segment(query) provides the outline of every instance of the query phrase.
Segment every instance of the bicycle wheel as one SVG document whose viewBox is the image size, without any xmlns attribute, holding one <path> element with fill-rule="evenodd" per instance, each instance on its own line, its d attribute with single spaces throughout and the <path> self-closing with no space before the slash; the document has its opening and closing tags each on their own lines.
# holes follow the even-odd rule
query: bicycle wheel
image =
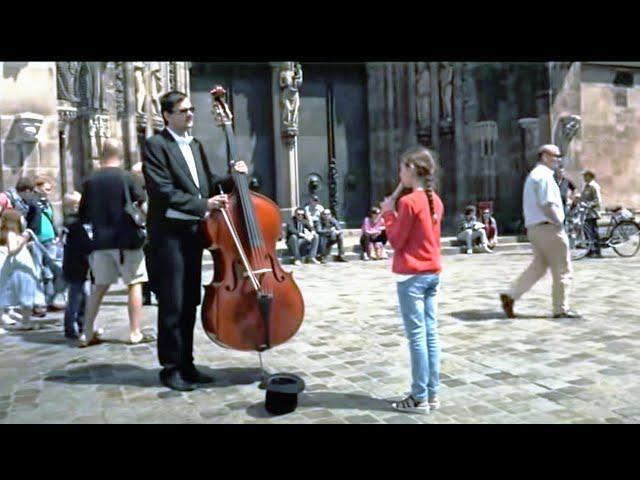
<svg viewBox="0 0 640 480">
<path fill-rule="evenodd" d="M 631 257 L 635 255 L 640 248 L 640 226 L 633 221 L 622 221 L 613 228 L 609 242 L 614 251 L 620 256 L 625 257 Z"/>
<path fill-rule="evenodd" d="M 591 246 L 594 240 L 590 239 L 585 225 L 578 223 L 572 225 L 568 225 L 566 229 L 569 242 L 570 251 L 572 260 L 578 260 L 585 257 L 591 249 Z"/>
</svg>

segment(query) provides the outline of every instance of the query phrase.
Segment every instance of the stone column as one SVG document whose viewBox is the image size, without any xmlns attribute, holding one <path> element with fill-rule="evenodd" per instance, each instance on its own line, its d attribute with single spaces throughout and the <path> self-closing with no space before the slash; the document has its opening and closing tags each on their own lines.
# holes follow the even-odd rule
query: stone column
<svg viewBox="0 0 640 480">
<path fill-rule="evenodd" d="M 440 104 L 439 81 L 439 77 L 438 62 L 430 62 L 429 64 L 431 81 L 431 146 L 437 153 L 440 143 L 440 139 L 439 135 L 440 131 L 439 127 L 440 123 Z"/>
<path fill-rule="evenodd" d="M 133 66 L 131 62 L 123 62 L 123 95 L 124 111 L 122 119 L 123 146 L 125 158 L 125 161 L 129 163 L 128 168 L 141 160 L 141 152 L 138 144 L 136 122 L 135 80 L 134 75 Z"/>
<path fill-rule="evenodd" d="M 292 216 L 295 209 L 300 203 L 298 163 L 298 145 L 297 132 L 285 130 L 282 120 L 283 116 L 282 91 L 280 85 L 280 72 L 289 62 L 271 62 L 272 72 L 272 102 L 274 142 L 274 155 L 276 180 L 276 201 L 280 208 L 282 219 L 287 220 Z"/>
<path fill-rule="evenodd" d="M 75 190 L 73 174 L 73 156 L 70 151 L 69 146 L 69 136 L 71 128 L 71 122 L 76 118 L 77 112 L 77 108 L 64 104 L 58 106 L 58 123 L 60 142 L 60 174 L 61 196 L 67 193 Z"/>
<path fill-rule="evenodd" d="M 540 123 L 539 118 L 522 118 L 517 121 L 522 133 L 521 156 L 521 163 L 518 169 L 520 173 L 529 171 L 535 164 L 537 160 L 537 150 L 541 143 L 543 143 L 540 138 Z"/>
<path fill-rule="evenodd" d="M 467 201 L 468 192 L 466 182 L 466 174 L 465 167 L 468 156 L 467 146 L 464 135 L 463 109 L 462 94 L 461 96 L 462 88 L 461 63 L 453 63 L 453 116 L 455 153 L 456 171 L 456 203 L 457 211 L 461 211 Z"/>
<path fill-rule="evenodd" d="M 540 90 L 536 96 L 536 111 L 539 122 L 539 140 L 541 144 L 551 143 L 552 133 L 551 105 L 550 98 L 550 90 Z"/>
</svg>

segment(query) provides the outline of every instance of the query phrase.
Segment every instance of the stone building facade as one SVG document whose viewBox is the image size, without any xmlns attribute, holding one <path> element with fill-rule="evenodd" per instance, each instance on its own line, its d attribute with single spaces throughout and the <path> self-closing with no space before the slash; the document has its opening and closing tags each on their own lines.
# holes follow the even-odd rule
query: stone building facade
<svg viewBox="0 0 640 480">
<path fill-rule="evenodd" d="M 399 155 L 406 147 L 420 143 L 436 150 L 441 168 L 439 191 L 446 206 L 445 231 L 453 231 L 456 215 L 469 203 L 493 201 L 496 218 L 506 233 L 520 231 L 522 183 L 535 162 L 537 145 L 554 140 L 567 154 L 567 172 L 581 185 L 579 172 L 586 167 L 596 171 L 607 205 L 622 204 L 639 209 L 640 89 L 640 63 L 500 63 L 458 62 L 312 63 L 282 62 L 264 63 L 106 62 L 0 62 L 0 186 L 7 189 L 22 175 L 45 173 L 58 182 L 56 205 L 64 192 L 79 188 L 82 178 L 95 167 L 105 137 L 114 136 L 123 140 L 127 167 L 139 161 L 142 139 L 163 127 L 157 98 L 170 88 L 187 92 L 196 107 L 194 134 L 202 141 L 215 168 L 224 171 L 227 160 L 226 139 L 211 114 L 211 89 L 216 83 L 225 86 L 240 156 L 251 166 L 253 187 L 279 203 L 284 219 L 313 192 L 349 226 L 357 227 L 368 210 L 396 187 Z"/>
</svg>

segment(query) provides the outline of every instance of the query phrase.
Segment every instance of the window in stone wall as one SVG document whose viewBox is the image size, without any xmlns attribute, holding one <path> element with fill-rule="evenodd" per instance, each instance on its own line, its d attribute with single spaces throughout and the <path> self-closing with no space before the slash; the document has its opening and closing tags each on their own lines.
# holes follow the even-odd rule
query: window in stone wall
<svg viewBox="0 0 640 480">
<path fill-rule="evenodd" d="M 619 107 L 624 107 L 625 109 L 628 105 L 628 93 L 627 88 L 622 88 L 618 87 L 614 89 L 614 95 L 615 105 Z"/>
<path fill-rule="evenodd" d="M 622 87 L 633 87 L 634 83 L 634 79 L 633 72 L 629 71 L 617 71 L 614 78 L 613 83 L 615 86 Z"/>
</svg>

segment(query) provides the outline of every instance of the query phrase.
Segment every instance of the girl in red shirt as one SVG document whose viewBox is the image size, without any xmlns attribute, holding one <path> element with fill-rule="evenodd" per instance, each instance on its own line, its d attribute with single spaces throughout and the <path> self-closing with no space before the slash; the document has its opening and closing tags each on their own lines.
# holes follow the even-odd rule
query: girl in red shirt
<svg viewBox="0 0 640 480">
<path fill-rule="evenodd" d="M 440 350 L 437 326 L 437 297 L 440 281 L 441 262 L 440 249 L 440 229 L 444 210 L 441 198 L 433 191 L 437 164 L 431 152 L 423 147 L 415 147 L 408 150 L 400 157 L 400 183 L 393 196 L 385 199 L 381 204 L 388 239 L 394 250 L 392 270 L 396 277 L 399 302 L 410 349 L 412 376 L 411 394 L 403 400 L 392 404 L 399 411 L 415 413 L 426 413 L 439 407 L 438 395 L 440 364 Z M 404 188 L 410 188 L 412 192 L 395 202 L 395 196 Z"/>
</svg>

